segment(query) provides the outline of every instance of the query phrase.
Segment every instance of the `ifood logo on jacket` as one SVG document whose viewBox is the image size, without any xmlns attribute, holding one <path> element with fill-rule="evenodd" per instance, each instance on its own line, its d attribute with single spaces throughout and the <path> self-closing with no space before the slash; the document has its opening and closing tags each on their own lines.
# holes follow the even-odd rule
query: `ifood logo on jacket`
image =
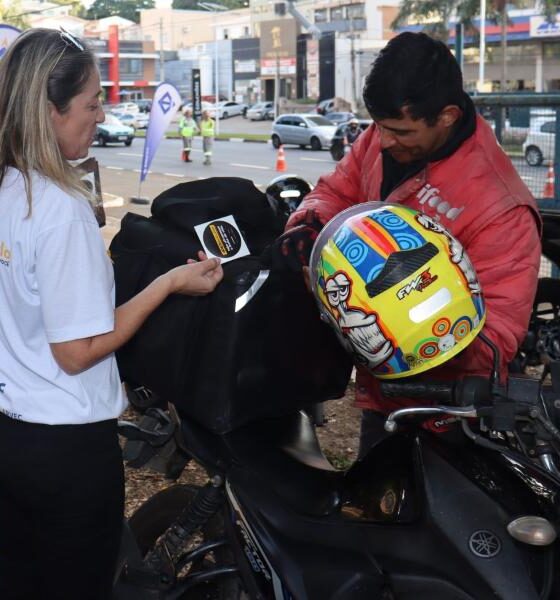
<svg viewBox="0 0 560 600">
<path fill-rule="evenodd" d="M 437 217 L 444 216 L 450 220 L 455 220 L 464 209 L 464 206 L 458 207 L 452 207 L 449 202 L 446 201 L 441 198 L 439 189 L 428 184 L 427 184 L 417 193 L 417 198 L 426 213 L 426 207 L 430 207 L 434 209 Z"/>
<path fill-rule="evenodd" d="M 10 267 L 11 252 L 9 248 L 7 246 L 3 241 L 0 241 L 0 264 L 5 265 L 3 266 Z"/>
</svg>

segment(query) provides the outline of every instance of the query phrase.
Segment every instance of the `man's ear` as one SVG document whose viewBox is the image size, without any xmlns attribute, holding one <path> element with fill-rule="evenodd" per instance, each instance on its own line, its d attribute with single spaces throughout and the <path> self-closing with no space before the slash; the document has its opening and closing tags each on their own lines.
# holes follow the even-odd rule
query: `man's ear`
<svg viewBox="0 0 560 600">
<path fill-rule="evenodd" d="M 462 112 L 460 108 L 456 105 L 448 105 L 443 108 L 438 117 L 439 122 L 446 127 L 452 127 L 462 116 Z"/>
</svg>

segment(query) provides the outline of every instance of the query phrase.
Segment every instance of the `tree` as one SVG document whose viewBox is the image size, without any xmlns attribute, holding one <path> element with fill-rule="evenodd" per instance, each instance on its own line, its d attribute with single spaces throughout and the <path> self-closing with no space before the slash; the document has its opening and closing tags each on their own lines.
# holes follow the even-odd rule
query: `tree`
<svg viewBox="0 0 560 600">
<path fill-rule="evenodd" d="M 474 19 L 480 12 L 480 0 L 403 0 L 398 15 L 390 26 L 395 29 L 407 23 L 412 19 L 416 19 L 421 22 L 425 21 L 424 31 L 431 36 L 446 42 L 449 34 L 449 23 L 452 16 L 459 22 L 463 24 L 466 31 L 478 37 L 481 33 L 474 25 Z M 489 0 L 487 19 L 501 25 L 501 43 L 502 57 L 501 88 L 503 92 L 506 88 L 507 50 L 507 31 L 508 21 L 507 10 L 509 5 L 517 5 L 514 0 L 509 3 L 505 0 Z M 542 12 L 550 19 L 555 15 L 559 5 L 558 0 L 542 0 L 541 4 Z"/>
<path fill-rule="evenodd" d="M 87 11 L 87 18 L 92 19 L 98 19 L 110 16 L 118 16 L 139 23 L 140 15 L 138 11 L 144 9 L 155 8 L 155 0 L 96 0 Z"/>
<path fill-rule="evenodd" d="M 19 0 L 3 2 L 0 0 L 0 22 L 21 29 L 27 29 L 29 25 L 26 19 L 26 13 L 22 9 Z"/>
<path fill-rule="evenodd" d="M 86 18 L 87 10 L 79 0 L 52 0 L 53 3 L 60 5 L 72 5 L 70 14 L 75 17 Z"/>
<path fill-rule="evenodd" d="M 198 0 L 173 0 L 172 7 L 173 9 L 188 10 L 204 10 L 198 4 Z M 234 9 L 243 8 L 248 6 L 248 0 L 220 0 L 216 3 L 230 9 Z"/>
</svg>

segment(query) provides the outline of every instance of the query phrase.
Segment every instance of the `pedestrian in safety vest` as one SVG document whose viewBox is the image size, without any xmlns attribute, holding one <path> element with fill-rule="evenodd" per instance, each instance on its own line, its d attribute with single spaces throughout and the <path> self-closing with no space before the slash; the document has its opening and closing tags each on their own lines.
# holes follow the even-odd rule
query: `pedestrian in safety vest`
<svg viewBox="0 0 560 600">
<path fill-rule="evenodd" d="M 214 134 L 214 120 L 209 115 L 208 111 L 206 110 L 202 112 L 202 119 L 200 122 L 200 129 L 203 141 L 204 165 L 210 165 L 211 163 Z"/>
<path fill-rule="evenodd" d="M 183 145 L 182 158 L 184 162 L 192 162 L 190 158 L 190 153 L 192 149 L 193 136 L 200 130 L 192 116 L 192 111 L 187 108 L 184 113 L 179 122 L 179 132 L 182 138 Z"/>
</svg>

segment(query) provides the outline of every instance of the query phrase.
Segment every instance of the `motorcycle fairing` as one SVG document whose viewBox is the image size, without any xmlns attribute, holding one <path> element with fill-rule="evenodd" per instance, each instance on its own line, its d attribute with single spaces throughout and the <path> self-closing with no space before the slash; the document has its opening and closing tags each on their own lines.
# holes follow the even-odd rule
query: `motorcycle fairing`
<svg viewBox="0 0 560 600">
<path fill-rule="evenodd" d="M 419 511 L 417 518 L 404 522 L 351 521 L 336 510 L 322 517 L 302 514 L 282 500 L 266 483 L 252 461 L 235 465 L 227 475 L 246 519 L 272 567 L 285 577 L 285 584 L 297 600 L 337 598 L 359 598 L 355 589 L 347 596 L 340 595 L 345 584 L 360 573 L 360 589 L 368 587 L 369 598 L 376 598 L 386 584 L 385 573 L 397 598 L 416 600 L 423 595 L 441 600 L 464 598 L 480 600 L 502 598 L 509 600 L 535 600 L 539 597 L 531 576 L 539 580 L 544 556 L 541 549 L 522 547 L 511 539 L 504 528 L 512 518 L 498 503 L 441 456 L 426 437 L 425 441 L 418 438 L 404 438 L 397 442 L 412 452 L 414 467 L 409 476 L 415 480 L 414 487 L 421 493 L 408 517 Z M 480 558 L 469 552 L 469 538 L 478 531 L 491 531 L 499 535 L 502 551 L 493 558 Z M 382 465 L 388 450 L 398 444 L 393 437 L 373 448 L 376 460 Z M 274 471 L 276 478 L 289 488 L 292 482 L 279 462 Z M 531 574 L 526 565 L 527 554 L 536 554 L 538 560 L 532 561 Z M 319 571 L 319 565 L 337 565 L 327 573 Z M 394 461 L 385 475 L 388 480 L 395 475 Z"/>
</svg>

